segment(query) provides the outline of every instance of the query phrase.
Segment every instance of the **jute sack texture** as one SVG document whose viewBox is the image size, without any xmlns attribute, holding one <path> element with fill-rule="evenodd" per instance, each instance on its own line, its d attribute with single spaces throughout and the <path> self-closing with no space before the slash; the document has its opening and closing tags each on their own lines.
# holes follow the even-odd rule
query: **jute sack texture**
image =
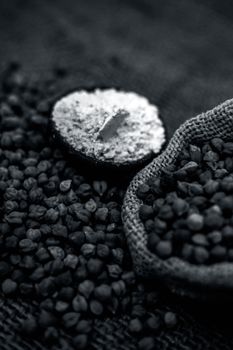
<svg viewBox="0 0 233 350">
<path fill-rule="evenodd" d="M 199 142 L 208 140 L 214 137 L 221 137 L 225 139 L 233 138 L 233 99 L 226 101 L 213 109 L 187 121 L 177 130 L 164 151 L 147 166 L 136 175 L 130 184 L 126 193 L 123 206 L 122 215 L 125 231 L 135 270 L 138 275 L 144 278 L 158 279 L 166 285 L 173 291 L 179 294 L 195 297 L 211 297 L 223 293 L 233 293 L 233 263 L 218 263 L 210 265 L 197 265 L 191 264 L 176 257 L 172 257 L 166 260 L 161 259 L 147 249 L 147 234 L 139 217 L 139 209 L 142 202 L 137 196 L 136 192 L 139 186 L 145 183 L 152 177 L 159 177 L 162 170 L 174 163 L 182 149 L 192 142 Z"/>
</svg>

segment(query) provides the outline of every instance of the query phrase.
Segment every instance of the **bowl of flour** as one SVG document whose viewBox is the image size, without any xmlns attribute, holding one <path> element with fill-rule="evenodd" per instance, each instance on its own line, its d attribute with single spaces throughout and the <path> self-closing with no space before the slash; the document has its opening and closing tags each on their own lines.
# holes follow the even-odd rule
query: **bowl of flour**
<svg viewBox="0 0 233 350">
<path fill-rule="evenodd" d="M 56 102 L 53 107 L 51 119 L 54 133 L 57 137 L 73 156 L 87 161 L 98 166 L 122 169 L 137 166 L 142 166 L 160 152 L 166 141 L 166 137 L 165 128 L 159 114 L 158 107 L 150 103 L 148 99 L 134 92 L 126 92 L 112 88 L 110 89 L 97 89 L 90 91 L 83 90 L 75 91 L 63 97 Z"/>
</svg>

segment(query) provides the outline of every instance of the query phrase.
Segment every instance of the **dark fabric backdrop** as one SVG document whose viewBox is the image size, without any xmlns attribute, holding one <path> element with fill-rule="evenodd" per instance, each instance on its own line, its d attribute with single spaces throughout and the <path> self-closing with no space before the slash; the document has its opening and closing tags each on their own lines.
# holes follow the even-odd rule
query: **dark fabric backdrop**
<svg viewBox="0 0 233 350">
<path fill-rule="evenodd" d="M 146 96 L 153 102 L 157 103 L 167 126 L 169 138 L 183 121 L 233 96 L 233 6 L 231 0 L 208 0 L 204 1 L 196 0 L 143 0 L 68 0 L 62 1 L 0 0 L 0 69 L 4 69 L 5 63 L 12 59 L 18 59 L 28 74 L 40 73 L 42 79 L 54 65 L 67 66 L 71 72 L 64 88 L 96 86 L 119 86 L 126 90 L 133 90 Z M 198 321 L 194 324 L 188 313 L 179 331 L 168 338 L 166 334 L 162 334 L 158 341 L 158 349 L 233 349 L 232 337 L 205 323 L 200 314 L 194 317 Z M 11 320 L 16 325 L 21 311 L 25 311 L 28 307 L 0 299 L 0 341 L 11 349 L 29 349 L 31 345 L 21 340 L 15 340 Z M 123 348 L 121 337 L 117 337 L 125 328 L 124 320 L 116 326 L 108 321 L 108 331 L 105 327 L 105 337 L 111 337 L 112 348 Z M 124 349 L 129 349 L 134 341 L 128 335 Z M 37 342 L 31 342 L 35 349 L 42 349 L 42 345 Z M 97 324 L 97 334 L 102 332 Z M 190 314 L 194 313 L 195 305 Z M 214 316 L 214 307 L 211 312 Z"/>
<path fill-rule="evenodd" d="M 227 99 L 232 97 L 233 53 L 232 39 L 233 29 L 233 12 L 230 0 L 219 1 L 215 0 L 199 1 L 181 0 L 177 1 L 167 0 L 103 0 L 99 1 L 89 0 L 56 0 L 52 1 L 14 0 L 0 0 L 0 58 L 2 63 L 10 58 L 18 58 L 23 64 L 25 70 L 46 73 L 54 63 L 68 66 L 72 71 L 72 81 L 75 86 L 98 85 L 117 85 L 140 92 L 158 104 L 167 123 L 170 136 L 182 121 Z"/>
</svg>

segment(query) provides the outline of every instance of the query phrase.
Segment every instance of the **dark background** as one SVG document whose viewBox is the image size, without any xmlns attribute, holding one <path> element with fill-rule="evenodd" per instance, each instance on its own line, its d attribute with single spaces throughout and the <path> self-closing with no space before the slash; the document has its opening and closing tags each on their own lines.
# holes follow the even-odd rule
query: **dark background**
<svg viewBox="0 0 233 350">
<path fill-rule="evenodd" d="M 231 0 L 205 0 L 143 0 L 57 0 L 52 1 L 12 0 L 4 1 L 0 0 L 0 70 L 3 70 L 8 62 L 13 59 L 22 63 L 24 69 L 29 76 L 40 73 L 41 79 L 47 76 L 54 66 L 67 67 L 70 73 L 64 84 L 63 90 L 82 87 L 105 86 L 115 86 L 141 93 L 157 104 L 166 123 L 169 137 L 184 120 L 213 107 L 221 102 L 233 96 L 233 6 Z M 158 339 L 159 349 L 233 349 L 233 342 L 231 334 L 231 320 L 227 327 L 224 308 L 221 316 L 214 305 L 203 314 L 198 312 L 193 319 L 195 305 L 184 310 L 184 319 L 176 333 L 169 337 L 165 333 Z M 21 313 L 27 313 L 27 305 L 0 300 L 0 342 L 9 345 L 8 349 L 31 349 L 28 343 L 21 342 L 16 346 L 13 330 L 6 327 L 10 318 L 16 321 Z M 128 336 L 128 343 L 123 347 L 121 338 L 114 337 L 114 332 L 123 333 L 126 325 L 123 321 L 116 326 L 108 319 L 109 334 L 101 336 L 108 338 L 113 333 L 111 340 L 115 347 L 121 349 L 129 349 L 133 340 Z M 34 349 L 45 349 L 37 342 L 32 342 Z M 175 309 L 176 301 L 171 301 Z"/>
<path fill-rule="evenodd" d="M 139 92 L 158 104 L 168 126 L 169 137 L 184 120 L 210 108 L 232 96 L 233 84 L 233 48 L 232 44 L 233 24 L 233 14 L 230 0 L 219 1 L 215 0 L 199 1 L 181 0 L 177 1 L 167 0 L 103 0 L 99 1 L 89 0 L 42 1 L 22 0 L 0 0 L 0 53 L 1 67 L 9 59 L 19 59 L 27 72 L 39 71 L 41 75 L 46 74 L 54 64 L 66 66 L 72 71 L 69 86 L 118 86 Z"/>
</svg>

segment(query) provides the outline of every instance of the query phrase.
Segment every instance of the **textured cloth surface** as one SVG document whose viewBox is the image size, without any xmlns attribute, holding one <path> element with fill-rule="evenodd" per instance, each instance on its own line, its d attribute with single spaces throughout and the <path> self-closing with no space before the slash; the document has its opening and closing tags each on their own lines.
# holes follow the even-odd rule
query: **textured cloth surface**
<svg viewBox="0 0 233 350">
<path fill-rule="evenodd" d="M 190 314 L 190 310 L 176 306 L 176 301 L 170 301 L 172 304 L 172 310 L 179 312 L 179 327 L 172 331 L 162 331 L 156 338 L 156 349 L 175 349 L 179 350 L 200 349 L 210 350 L 217 349 L 231 350 L 233 345 L 233 339 L 228 339 L 220 332 L 216 326 L 210 329 L 206 326 L 203 332 L 203 325 L 195 320 Z M 27 313 L 32 306 L 24 302 L 2 301 L 0 303 L 0 332 L 1 350 L 44 350 L 51 349 L 51 346 L 47 346 L 43 344 L 37 339 L 26 340 L 20 337 L 16 337 L 16 332 L 21 320 L 27 318 Z M 127 321 L 127 316 L 120 319 L 109 319 L 102 321 L 97 321 L 95 327 L 95 332 L 91 346 L 91 349 L 99 350 L 100 349 L 109 349 L 132 350 L 137 349 L 137 341 L 126 331 Z M 65 334 L 60 345 L 52 349 L 63 350 L 73 350 L 74 348 L 70 346 L 69 338 Z"/>
<path fill-rule="evenodd" d="M 0 66 L 4 69 L 4 63 L 13 58 L 19 59 L 28 73 L 41 72 L 41 80 L 54 64 L 69 66 L 71 73 L 64 90 L 71 90 L 75 87 L 106 86 L 114 86 L 135 91 L 145 96 L 158 105 L 168 130 L 168 136 L 171 137 L 173 133 L 182 122 L 232 97 L 233 85 L 233 48 L 232 44 L 233 22 L 232 0 L 209 0 L 205 1 L 185 0 L 176 1 L 168 0 L 104 0 L 100 1 L 88 0 L 45 1 L 17 0 L 1 0 L 0 5 Z M 165 298 L 165 306 L 177 312 L 181 320 L 179 328 L 174 333 L 165 331 L 156 337 L 157 349 L 233 349 L 233 342 L 230 326 L 232 322 L 226 323 L 227 316 L 232 319 L 231 307 L 223 308 L 223 315 L 214 307 L 206 308 L 169 297 Z M 0 330 L 1 350 L 48 349 L 38 341 L 26 341 L 16 336 L 19 320 L 24 317 L 31 305 L 1 299 L 0 310 Z M 126 321 L 115 319 L 96 324 L 96 334 L 91 348 L 135 349 L 137 341 L 126 333 Z M 64 337 L 63 349 L 69 349 L 68 339 Z"/>
<path fill-rule="evenodd" d="M 145 168 L 136 175 L 129 187 L 126 194 L 122 211 L 125 230 L 134 263 L 135 269 L 140 276 L 145 277 L 159 277 L 166 281 L 169 287 L 178 284 L 180 292 L 195 295 L 195 289 L 200 289 L 200 294 L 214 293 L 214 289 L 230 289 L 231 293 L 233 286 L 233 265 L 230 263 L 221 263 L 208 266 L 196 266 L 173 256 L 166 260 L 159 259 L 155 254 L 151 253 L 147 247 L 147 234 L 139 217 L 139 209 L 142 201 L 137 197 L 136 193 L 139 186 L 145 183 L 152 177 L 159 177 L 163 168 L 174 164 L 180 152 L 192 142 L 206 141 L 214 137 L 219 137 L 228 139 L 233 137 L 233 100 L 229 100 L 214 109 L 200 115 L 185 122 L 175 133 L 164 152 L 154 160 Z"/>
</svg>

